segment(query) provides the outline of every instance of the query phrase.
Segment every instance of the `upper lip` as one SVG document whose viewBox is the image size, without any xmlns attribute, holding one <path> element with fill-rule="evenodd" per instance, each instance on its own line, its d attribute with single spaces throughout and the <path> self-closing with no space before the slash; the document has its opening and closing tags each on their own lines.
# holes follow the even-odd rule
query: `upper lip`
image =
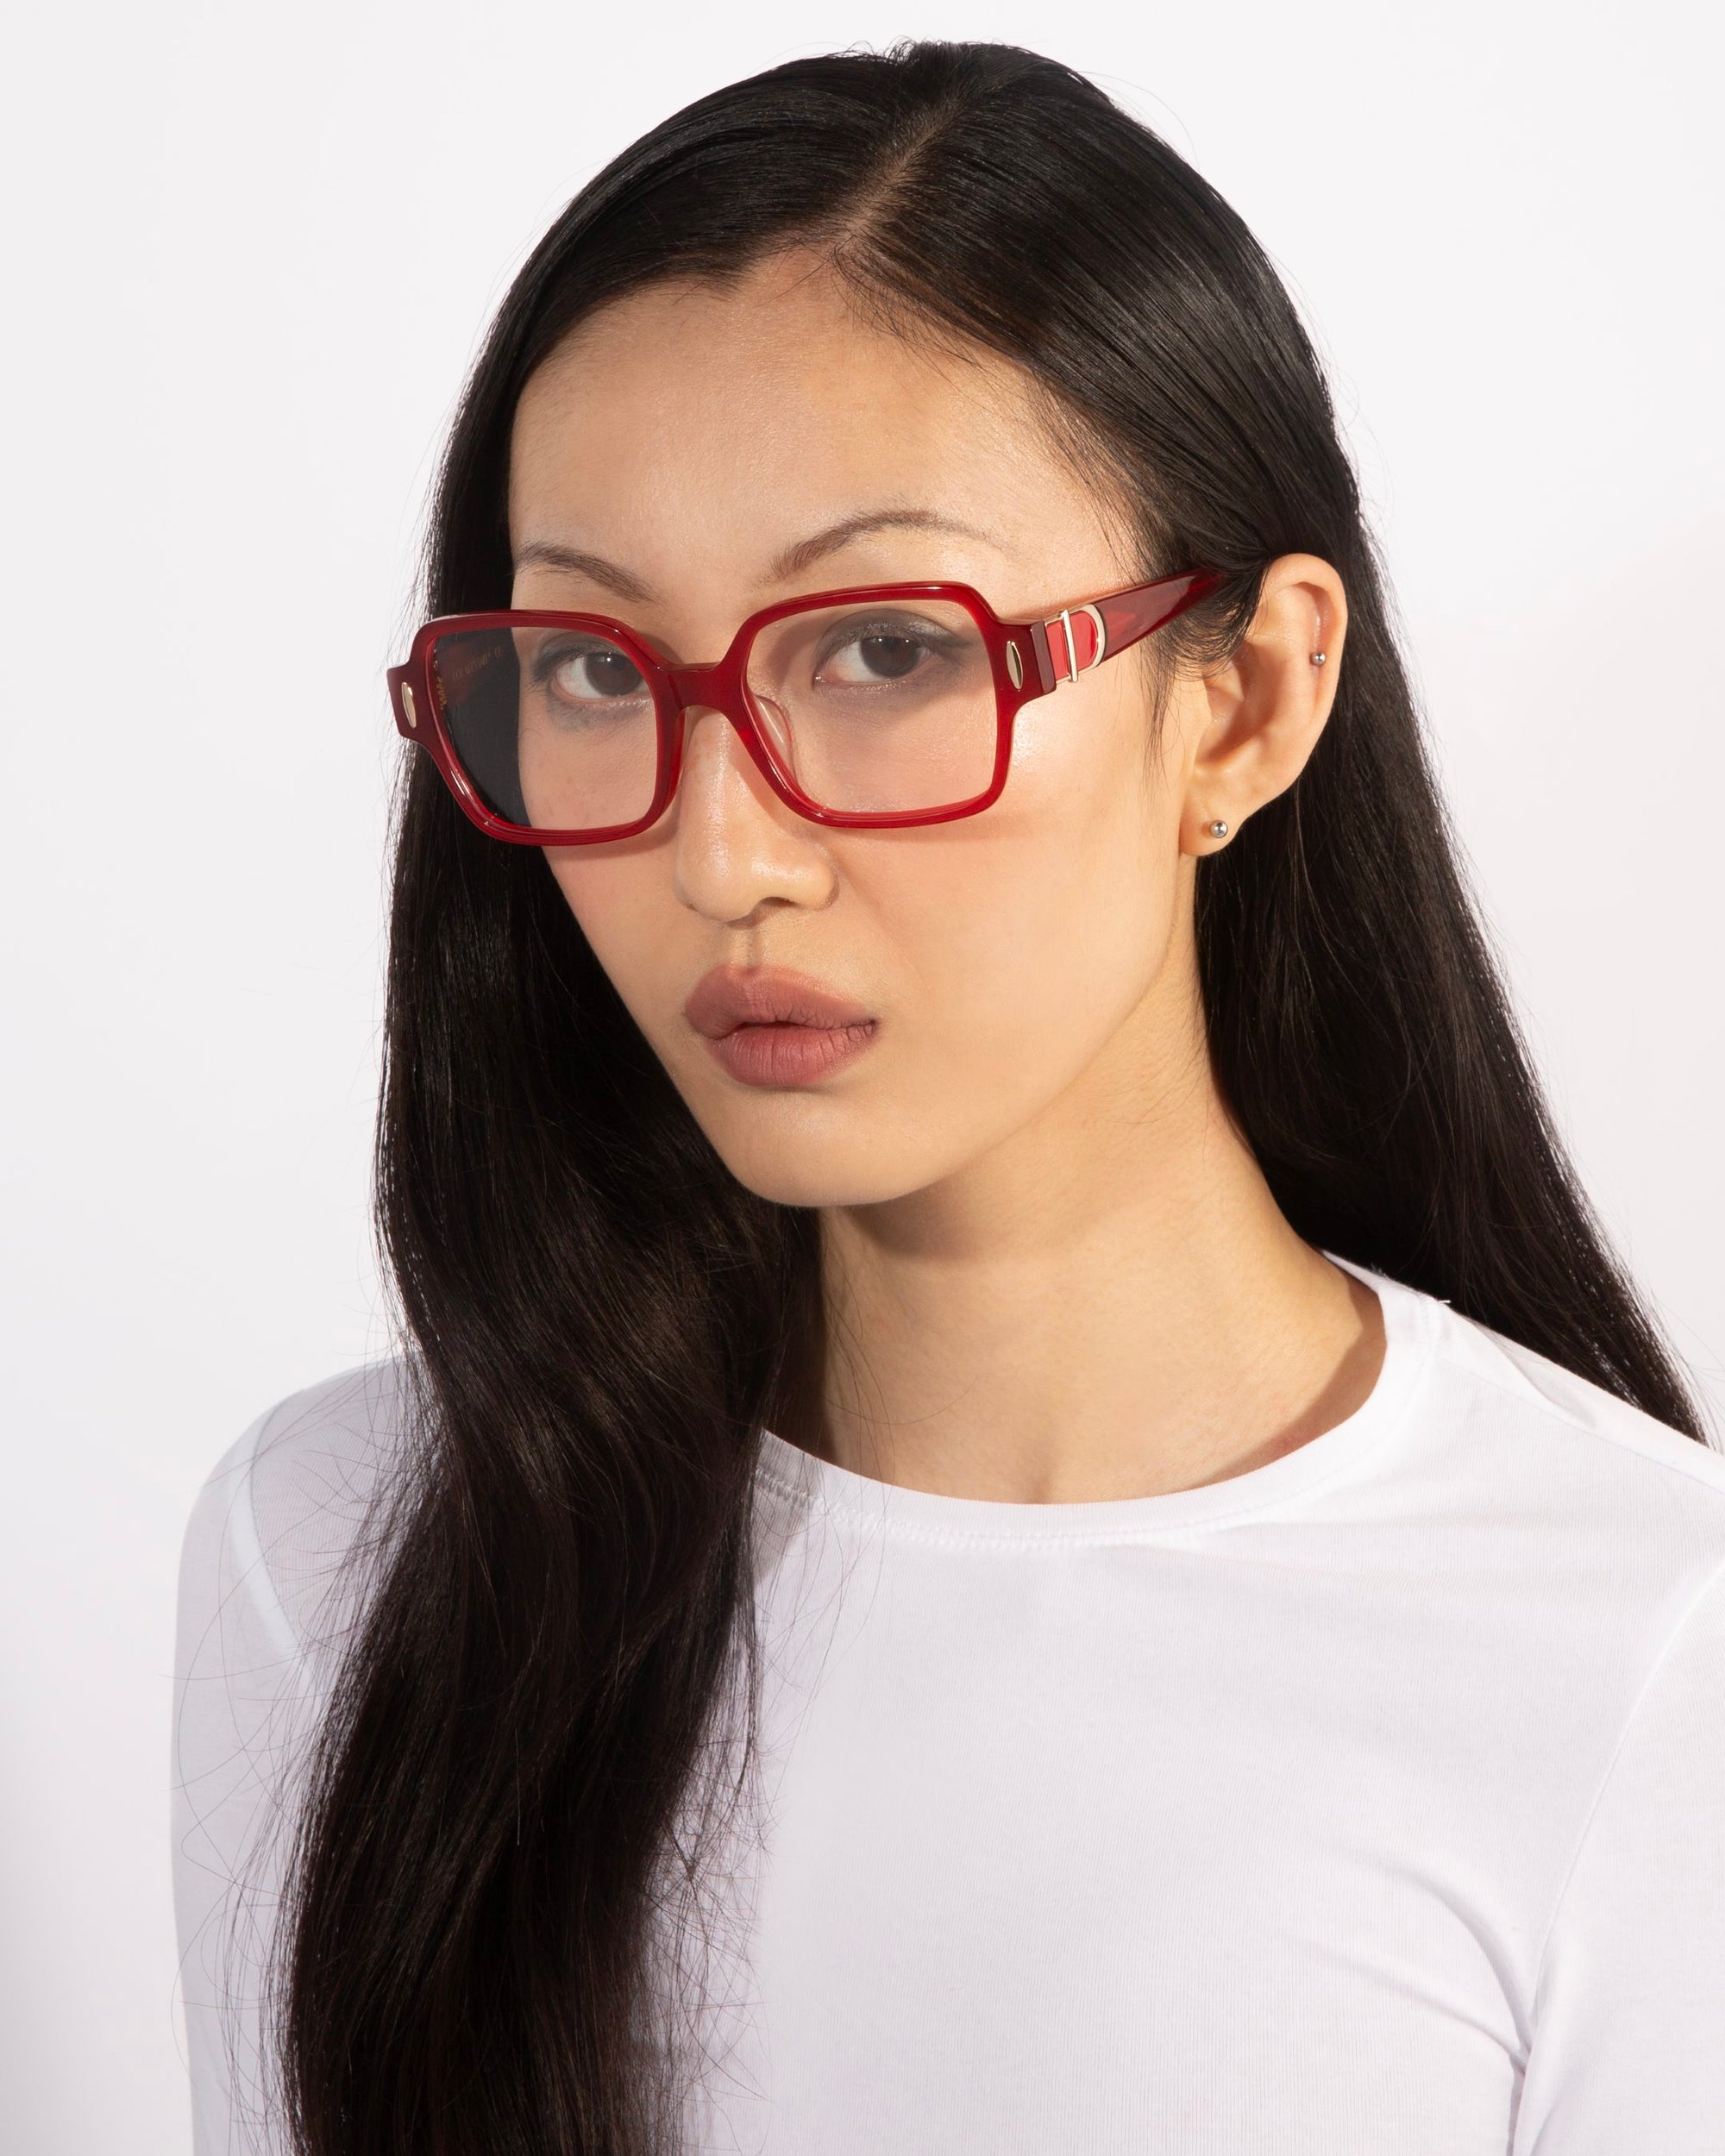
<svg viewBox="0 0 1725 2156">
<path fill-rule="evenodd" d="M 804 975 L 785 969 L 722 967 L 711 970 L 698 981 L 683 1005 L 685 1017 L 695 1031 L 717 1040 L 744 1025 L 786 1024 L 831 1030 L 872 1023 L 872 1014 Z"/>
</svg>

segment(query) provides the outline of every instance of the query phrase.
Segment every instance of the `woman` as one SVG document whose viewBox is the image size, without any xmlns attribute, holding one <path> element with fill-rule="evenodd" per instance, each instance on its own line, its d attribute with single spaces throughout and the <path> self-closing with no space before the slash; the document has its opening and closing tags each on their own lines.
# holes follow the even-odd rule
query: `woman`
<svg viewBox="0 0 1725 2156">
<path fill-rule="evenodd" d="M 1724 2134 L 1725 1468 L 1562 1159 L 1457 870 L 1321 375 L 1283 290 L 1239 220 L 1166 147 L 1060 66 L 998 46 L 924 46 L 795 63 L 702 100 L 630 149 L 568 209 L 506 297 L 455 423 L 431 530 L 428 622 L 391 684 L 410 758 L 396 874 L 378 1190 L 408 1337 L 403 1357 L 285 1401 L 244 1437 L 205 1491 L 185 1552 L 178 1853 L 199 2145 L 342 2152 L 1162 2150 L 1700 2154 Z"/>
</svg>

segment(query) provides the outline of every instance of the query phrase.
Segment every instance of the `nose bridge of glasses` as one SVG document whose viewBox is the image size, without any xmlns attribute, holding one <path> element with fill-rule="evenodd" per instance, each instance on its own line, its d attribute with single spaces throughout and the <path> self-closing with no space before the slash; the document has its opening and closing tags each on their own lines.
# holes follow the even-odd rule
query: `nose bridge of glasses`
<svg viewBox="0 0 1725 2156">
<path fill-rule="evenodd" d="M 665 671 L 672 685 L 680 711 L 686 716 L 711 711 L 726 719 L 752 761 L 771 779 L 772 774 L 760 730 L 760 715 L 751 708 L 744 693 L 743 668 L 734 650 L 720 660 L 708 663 L 668 667 Z M 774 751 L 783 755 L 789 745 L 775 733 Z"/>
<path fill-rule="evenodd" d="M 686 716 L 692 711 L 714 711 L 725 718 L 756 762 L 762 762 L 762 745 L 759 736 L 759 713 L 751 707 L 744 690 L 744 673 L 735 649 L 718 661 L 666 667 L 680 709 Z"/>
<path fill-rule="evenodd" d="M 679 706 L 686 711 L 696 707 L 716 710 L 732 717 L 742 708 L 739 672 L 729 657 L 712 662 L 668 667 L 665 670 L 672 684 Z"/>
</svg>

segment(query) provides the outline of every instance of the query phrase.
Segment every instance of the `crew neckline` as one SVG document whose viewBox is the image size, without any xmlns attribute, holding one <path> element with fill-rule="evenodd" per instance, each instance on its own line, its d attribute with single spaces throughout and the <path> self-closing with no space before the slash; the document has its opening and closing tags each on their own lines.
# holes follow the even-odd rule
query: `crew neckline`
<svg viewBox="0 0 1725 2156">
<path fill-rule="evenodd" d="M 763 1428 L 756 1476 L 768 1488 L 800 1505 L 919 1539 L 979 1544 L 1079 1543 L 1154 1536 L 1258 1513 L 1321 1484 L 1378 1445 L 1402 1421 L 1430 1359 L 1429 1346 L 1444 1307 L 1435 1299 L 1327 1251 L 1332 1263 L 1371 1288 L 1381 1303 L 1385 1338 L 1383 1360 L 1371 1393 L 1352 1414 L 1318 1436 L 1258 1468 L 1196 1487 L 1118 1500 L 1029 1502 L 975 1499 L 919 1490 L 864 1476 L 819 1458 Z"/>
</svg>

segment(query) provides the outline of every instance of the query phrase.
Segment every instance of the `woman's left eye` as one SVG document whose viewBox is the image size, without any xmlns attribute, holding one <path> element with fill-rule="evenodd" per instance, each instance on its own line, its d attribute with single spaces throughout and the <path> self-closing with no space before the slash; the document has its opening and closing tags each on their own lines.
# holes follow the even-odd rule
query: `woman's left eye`
<svg viewBox="0 0 1725 2156">
<path fill-rule="evenodd" d="M 905 680 L 933 654 L 930 637 L 908 627 L 881 627 L 854 632 L 831 647 L 816 668 L 816 681 L 844 685 L 870 685 Z"/>
</svg>

